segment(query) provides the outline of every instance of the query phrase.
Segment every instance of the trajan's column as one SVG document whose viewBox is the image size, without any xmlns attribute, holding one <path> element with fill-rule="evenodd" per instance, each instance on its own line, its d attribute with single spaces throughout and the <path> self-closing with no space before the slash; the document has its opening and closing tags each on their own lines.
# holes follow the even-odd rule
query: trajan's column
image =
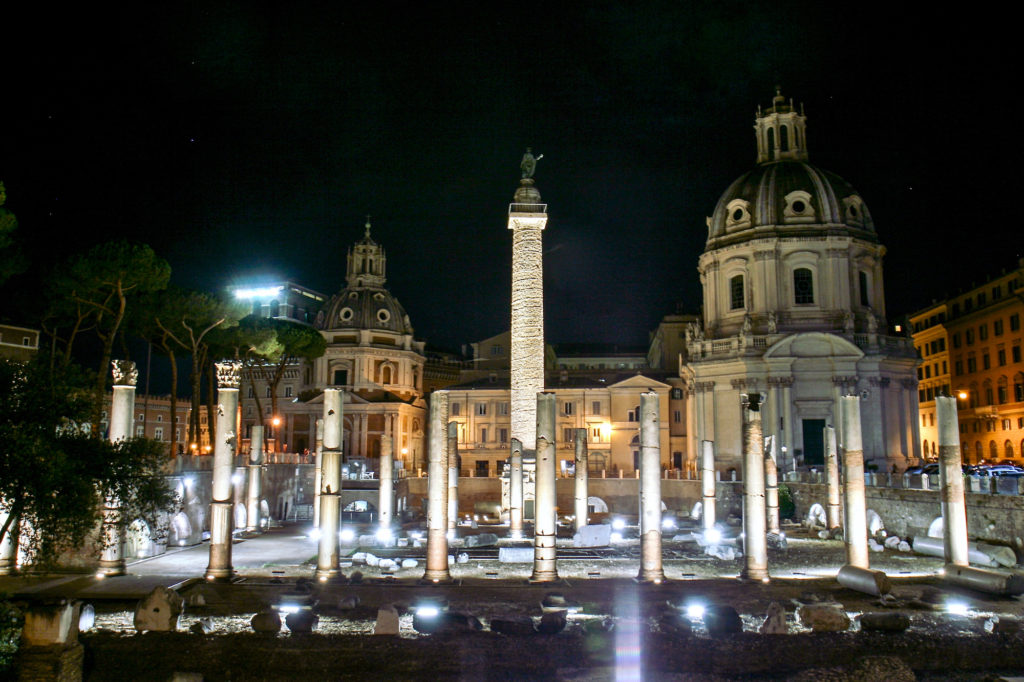
<svg viewBox="0 0 1024 682">
<path fill-rule="evenodd" d="M 509 209 L 508 229 L 513 231 L 512 287 L 511 306 L 511 347 L 510 351 L 511 373 L 511 438 L 520 440 L 524 451 L 536 451 L 536 395 L 544 390 L 544 343 L 542 233 L 547 221 L 546 207 L 533 179 L 537 161 L 544 156 L 535 157 L 528 147 L 521 161 L 522 178 Z"/>
</svg>

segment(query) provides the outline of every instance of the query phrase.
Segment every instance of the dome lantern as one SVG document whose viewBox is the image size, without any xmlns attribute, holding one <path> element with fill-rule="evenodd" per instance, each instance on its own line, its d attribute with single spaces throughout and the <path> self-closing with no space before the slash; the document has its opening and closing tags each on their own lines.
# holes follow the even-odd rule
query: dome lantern
<svg viewBox="0 0 1024 682">
<path fill-rule="evenodd" d="M 368 215 L 365 225 L 365 233 L 363 239 L 356 243 L 354 249 L 350 248 L 347 257 L 347 264 L 346 285 L 351 286 L 369 286 L 382 287 L 386 280 L 386 258 L 384 249 L 373 240 L 370 235 L 371 225 Z"/>
<path fill-rule="evenodd" d="M 787 160 L 804 161 L 808 160 L 806 138 L 806 118 L 801 107 L 798 113 L 791 100 L 787 103 L 781 92 L 781 88 L 777 86 L 776 93 L 769 108 L 763 111 L 758 107 L 755 123 L 755 130 L 758 148 L 757 163 L 764 164 Z"/>
</svg>

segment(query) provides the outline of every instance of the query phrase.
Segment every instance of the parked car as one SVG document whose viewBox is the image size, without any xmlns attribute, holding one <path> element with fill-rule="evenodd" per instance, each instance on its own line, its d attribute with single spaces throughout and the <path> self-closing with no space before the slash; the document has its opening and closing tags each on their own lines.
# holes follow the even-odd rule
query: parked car
<svg viewBox="0 0 1024 682">
<path fill-rule="evenodd" d="M 1009 474 L 1017 474 L 1024 473 L 1024 468 L 1008 465 L 1003 465 L 995 465 L 978 467 L 974 475 L 987 477 L 998 476 Z"/>
</svg>

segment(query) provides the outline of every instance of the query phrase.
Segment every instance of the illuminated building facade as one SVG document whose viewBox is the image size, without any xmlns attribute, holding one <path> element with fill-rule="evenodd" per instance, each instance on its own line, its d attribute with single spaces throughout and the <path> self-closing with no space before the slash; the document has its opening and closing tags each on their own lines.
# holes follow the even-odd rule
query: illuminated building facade
<svg viewBox="0 0 1024 682">
<path fill-rule="evenodd" d="M 963 459 L 970 463 L 1021 460 L 1024 453 L 1024 362 L 1022 358 L 1024 307 L 1024 260 L 1015 268 L 910 316 L 914 342 L 920 355 L 924 374 L 921 407 L 922 424 L 931 424 L 935 395 L 946 393 L 957 396 L 959 426 Z M 931 433 L 922 426 L 923 438 Z"/>
<path fill-rule="evenodd" d="M 883 253 L 869 210 L 855 189 L 837 175 L 808 164 L 805 115 L 778 93 L 769 108 L 755 115 L 758 167 L 735 180 L 722 196 L 707 223 L 709 238 L 697 265 L 703 289 L 703 321 L 688 328 L 687 360 L 680 371 L 690 394 L 689 460 L 696 461 L 700 440 L 714 441 L 718 468 L 739 467 L 742 452 L 740 395 L 759 391 L 767 396 L 763 417 L 765 434 L 774 436 L 779 447 L 779 467 L 786 471 L 795 464 L 820 467 L 824 461 L 823 426 L 840 426 L 840 395 L 857 394 L 866 397 L 861 408 L 866 466 L 886 471 L 916 462 L 919 446 L 916 358 L 909 339 L 890 335 L 886 324 L 882 271 Z"/>
<path fill-rule="evenodd" d="M 247 306 L 250 313 L 265 318 L 285 319 L 306 324 L 314 324 L 327 296 L 323 294 L 292 282 L 285 281 L 233 287 L 228 289 L 235 300 L 242 302 Z"/>
</svg>

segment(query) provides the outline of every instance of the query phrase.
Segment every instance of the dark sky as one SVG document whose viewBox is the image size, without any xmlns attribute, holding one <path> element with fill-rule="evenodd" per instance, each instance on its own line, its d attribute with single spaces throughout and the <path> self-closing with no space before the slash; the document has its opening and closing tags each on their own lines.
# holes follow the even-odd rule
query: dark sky
<svg viewBox="0 0 1024 682">
<path fill-rule="evenodd" d="M 341 3 L 316 10 L 294 3 L 203 2 L 108 13 L 91 6 L 79 16 L 58 13 L 10 18 L 5 28 L 0 173 L 38 271 L 59 256 L 120 235 L 147 242 L 171 263 L 176 283 L 209 291 L 255 275 L 282 276 L 331 294 L 343 285 L 346 247 L 361 237 L 365 214 L 373 214 L 374 236 L 387 248 L 389 286 L 406 308 L 420 338 L 452 347 L 500 332 L 508 326 L 511 244 L 505 221 L 525 146 L 545 155 L 535 176 L 551 216 L 544 236 L 548 340 L 643 344 L 663 314 L 700 308 L 696 263 L 706 238 L 705 219 L 730 181 L 754 165 L 753 113 L 770 102 L 775 84 L 806 107 L 811 162 L 847 178 L 866 199 L 888 253 L 885 267 L 890 320 L 1011 264 L 1022 254 L 1016 174 L 1005 170 L 1020 148 L 1010 105 L 1018 88 L 1016 34 L 1009 18 L 965 11 L 938 16 L 938 5 L 812 2 L 518 3 L 433 4 Z"/>
</svg>

